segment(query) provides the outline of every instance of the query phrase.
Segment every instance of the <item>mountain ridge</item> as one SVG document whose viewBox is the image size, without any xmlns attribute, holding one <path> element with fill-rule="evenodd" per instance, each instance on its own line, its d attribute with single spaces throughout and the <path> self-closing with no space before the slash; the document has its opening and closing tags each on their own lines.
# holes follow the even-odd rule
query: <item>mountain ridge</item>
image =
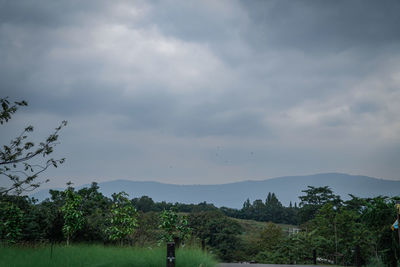
<svg viewBox="0 0 400 267">
<path fill-rule="evenodd" d="M 374 197 L 380 195 L 394 196 L 400 194 L 400 181 L 389 180 L 361 175 L 352 175 L 341 173 L 321 173 L 309 175 L 277 177 L 263 180 L 248 180 L 223 184 L 201 185 L 185 185 L 171 184 L 154 181 L 133 181 L 120 179 L 98 183 L 101 192 L 108 197 L 113 193 L 123 191 L 129 194 L 131 198 L 147 195 L 155 201 L 177 202 L 190 204 L 204 202 L 212 203 L 218 207 L 224 206 L 232 208 L 241 208 L 244 201 L 248 198 L 252 201 L 259 199 L 265 200 L 268 192 L 274 192 L 283 204 L 287 205 L 291 202 L 299 202 L 298 196 L 303 195 L 301 191 L 307 189 L 307 186 L 329 186 L 333 191 L 344 199 L 348 199 L 350 194 L 360 197 Z M 49 196 L 48 189 L 44 189 L 31 195 L 41 201 Z M 79 189 L 91 185 L 88 184 L 77 187 Z"/>
</svg>

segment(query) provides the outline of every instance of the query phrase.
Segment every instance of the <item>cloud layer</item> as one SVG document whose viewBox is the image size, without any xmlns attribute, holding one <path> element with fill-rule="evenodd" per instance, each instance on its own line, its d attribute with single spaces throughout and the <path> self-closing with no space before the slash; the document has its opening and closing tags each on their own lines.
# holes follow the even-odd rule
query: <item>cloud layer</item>
<svg viewBox="0 0 400 267">
<path fill-rule="evenodd" d="M 57 153 L 67 157 L 67 163 L 60 169 L 47 173 L 58 186 L 72 179 L 76 184 L 120 178 L 190 184 L 197 183 L 220 183 L 248 179 L 262 179 L 275 176 L 335 171 L 397 179 L 400 168 L 396 160 L 400 155 L 400 52 L 400 3 L 396 1 L 323 1 L 84 1 L 0 1 L 0 87 L 2 96 L 26 100 L 31 104 L 11 121 L 0 140 L 4 143 L 25 124 L 32 123 L 38 127 L 37 137 L 43 135 L 65 118 L 70 122 L 62 135 Z"/>
</svg>

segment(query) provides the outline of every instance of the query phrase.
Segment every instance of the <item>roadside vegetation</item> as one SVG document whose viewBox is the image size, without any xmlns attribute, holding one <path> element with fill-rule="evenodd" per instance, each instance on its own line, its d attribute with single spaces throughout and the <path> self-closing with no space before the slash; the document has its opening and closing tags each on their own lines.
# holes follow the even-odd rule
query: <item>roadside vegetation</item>
<svg viewBox="0 0 400 267">
<path fill-rule="evenodd" d="M 69 246 L 57 245 L 53 247 L 49 245 L 41 245 L 36 247 L 22 246 L 4 247 L 0 248 L 0 266 L 9 267 L 23 267 L 28 266 L 39 267 L 80 266 L 84 267 L 91 266 L 123 266 L 142 267 L 146 266 L 151 267 L 161 267 L 166 265 L 166 252 L 164 248 L 157 247 L 153 248 L 123 247 L 92 245 L 75 245 Z M 177 250 L 176 259 L 176 267 L 198 266 L 211 267 L 217 266 L 217 261 L 211 256 L 198 249 L 185 249 Z"/>
<path fill-rule="evenodd" d="M 390 229 L 397 216 L 395 204 L 397 198 L 379 197 L 367 199 L 354 197 L 344 202 L 327 187 L 305 189 L 298 208 L 292 207 L 299 223 L 291 225 L 272 222 L 233 218 L 226 215 L 225 208 L 217 208 L 209 203 L 190 204 L 155 202 L 148 196 L 130 199 L 123 193 L 115 194 L 110 199 L 99 192 L 98 184 L 94 183 L 89 187 L 76 191 L 70 186 L 64 191 L 50 190 L 51 198 L 39 203 L 27 197 L 10 195 L 0 196 L 0 237 L 3 244 L 2 256 L 21 250 L 21 255 L 26 252 L 33 253 L 30 249 L 14 247 L 19 244 L 31 245 L 35 247 L 39 244 L 57 244 L 58 251 L 70 251 L 63 244 L 72 243 L 71 251 L 78 244 L 106 244 L 108 251 L 113 251 L 112 245 L 127 252 L 127 246 L 137 249 L 158 248 L 165 248 L 165 242 L 174 241 L 183 248 L 197 247 L 200 252 L 204 250 L 222 262 L 237 262 L 241 261 L 265 263 L 298 264 L 310 264 L 313 260 L 313 250 L 315 250 L 320 263 L 346 265 L 355 265 L 355 250 L 360 250 L 360 259 L 364 265 L 381 262 L 386 266 L 394 266 L 399 258 L 398 233 Z M 260 207 L 260 201 L 255 200 L 256 205 L 244 203 L 244 209 L 257 213 L 256 207 Z M 49 251 L 49 245 L 43 247 L 39 246 L 39 251 Z M 70 216 L 80 218 L 75 221 L 68 219 Z M 73 231 L 65 231 L 67 224 Z M 95 246 L 95 251 L 103 248 Z M 77 204 L 70 199 L 79 200 Z M 76 204 L 68 206 L 70 202 Z"/>
</svg>

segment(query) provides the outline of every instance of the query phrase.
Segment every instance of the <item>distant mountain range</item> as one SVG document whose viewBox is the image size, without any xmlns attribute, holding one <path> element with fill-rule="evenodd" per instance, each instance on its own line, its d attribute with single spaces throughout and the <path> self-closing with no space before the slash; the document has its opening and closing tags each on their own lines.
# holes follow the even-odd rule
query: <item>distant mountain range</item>
<svg viewBox="0 0 400 267">
<path fill-rule="evenodd" d="M 169 202 L 192 203 L 196 204 L 205 201 L 208 203 L 212 203 L 218 207 L 224 206 L 232 208 L 241 208 L 244 201 L 248 198 L 252 201 L 259 199 L 265 200 L 268 192 L 274 192 L 278 198 L 284 205 L 288 205 L 290 201 L 294 204 L 299 202 L 298 196 L 305 195 L 301 191 L 307 189 L 308 185 L 317 187 L 322 186 L 329 186 L 333 191 L 344 199 L 349 199 L 348 193 L 360 197 L 372 197 L 380 195 L 391 196 L 400 195 L 400 181 L 387 180 L 364 176 L 359 176 L 337 173 L 325 173 L 320 174 L 301 176 L 292 176 L 275 178 L 259 181 L 247 181 L 215 185 L 183 185 L 167 184 L 156 182 L 152 182 L 121 180 L 117 180 L 99 183 L 100 190 L 105 196 L 110 196 L 115 192 L 125 191 L 132 198 L 147 195 L 157 202 L 164 201 Z M 31 195 L 41 201 L 50 196 L 47 188 Z M 85 185 L 77 188 L 79 189 L 90 185 Z"/>
</svg>

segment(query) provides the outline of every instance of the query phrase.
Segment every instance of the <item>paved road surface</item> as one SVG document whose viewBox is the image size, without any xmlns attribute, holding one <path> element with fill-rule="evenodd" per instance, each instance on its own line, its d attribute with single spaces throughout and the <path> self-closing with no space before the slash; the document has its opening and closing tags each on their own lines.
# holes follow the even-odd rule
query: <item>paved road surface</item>
<svg viewBox="0 0 400 267">
<path fill-rule="evenodd" d="M 322 267 L 324 266 L 312 265 L 284 265 L 266 264 L 248 264 L 230 263 L 222 263 L 218 266 L 221 267 L 295 267 L 293 266 L 302 267 Z"/>
</svg>

